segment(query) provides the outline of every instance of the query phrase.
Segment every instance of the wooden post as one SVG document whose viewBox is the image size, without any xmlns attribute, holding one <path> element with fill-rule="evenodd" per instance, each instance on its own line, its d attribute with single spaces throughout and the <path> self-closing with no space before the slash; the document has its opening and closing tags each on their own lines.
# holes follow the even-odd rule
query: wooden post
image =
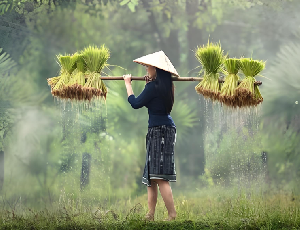
<svg viewBox="0 0 300 230">
<path fill-rule="evenodd" d="M 82 191 L 89 183 L 89 178 L 91 162 L 91 155 L 88 153 L 83 153 L 82 158 L 82 167 L 80 181 L 80 187 Z"/>
<path fill-rule="evenodd" d="M 1 192 L 3 187 L 4 181 L 4 151 L 0 151 L 0 190 Z"/>
<path fill-rule="evenodd" d="M 270 187 L 270 180 L 268 166 L 268 152 L 264 151 L 262 153 L 261 151 L 261 155 L 263 170 L 264 175 L 265 173 L 265 181 Z"/>
</svg>

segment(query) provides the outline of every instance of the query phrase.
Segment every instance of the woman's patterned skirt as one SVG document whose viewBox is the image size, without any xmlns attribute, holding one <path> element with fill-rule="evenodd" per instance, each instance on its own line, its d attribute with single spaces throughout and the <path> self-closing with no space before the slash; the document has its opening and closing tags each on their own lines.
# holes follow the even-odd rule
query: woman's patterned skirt
<svg viewBox="0 0 300 230">
<path fill-rule="evenodd" d="M 176 139 L 176 128 L 171 126 L 161 125 L 163 126 L 152 127 L 148 128 L 148 132 L 146 136 L 146 148 L 147 152 L 146 157 L 146 161 L 142 181 L 142 183 L 148 185 L 146 186 L 151 186 L 150 179 L 162 179 L 167 181 L 176 182 L 176 176 L 174 154 L 174 150 Z"/>
</svg>

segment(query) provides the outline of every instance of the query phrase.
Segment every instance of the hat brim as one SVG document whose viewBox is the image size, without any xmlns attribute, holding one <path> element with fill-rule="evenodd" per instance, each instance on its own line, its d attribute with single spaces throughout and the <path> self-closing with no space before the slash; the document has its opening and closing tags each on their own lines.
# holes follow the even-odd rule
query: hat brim
<svg viewBox="0 0 300 230">
<path fill-rule="evenodd" d="M 169 72 L 173 75 L 177 77 L 180 77 L 178 73 L 175 73 L 170 71 L 166 69 L 164 69 L 160 67 L 153 65 L 141 62 L 135 61 L 134 62 L 142 65 L 146 67 L 148 66 L 152 66 L 163 70 Z"/>
<path fill-rule="evenodd" d="M 144 56 L 140 58 L 133 60 L 133 62 L 140 64 L 144 66 L 152 66 L 163 70 L 169 72 L 173 75 L 177 77 L 179 77 L 179 75 L 167 56 L 165 54 L 163 51 L 160 51 L 158 52 Z"/>
</svg>

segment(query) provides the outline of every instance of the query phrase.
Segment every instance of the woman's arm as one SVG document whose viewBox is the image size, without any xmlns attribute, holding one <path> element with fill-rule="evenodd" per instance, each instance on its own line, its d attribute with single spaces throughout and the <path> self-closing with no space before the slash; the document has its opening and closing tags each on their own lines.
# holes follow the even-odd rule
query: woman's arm
<svg viewBox="0 0 300 230">
<path fill-rule="evenodd" d="M 128 98 L 131 95 L 135 94 L 134 93 L 132 89 L 131 82 L 131 76 L 130 74 L 128 75 L 123 75 L 124 81 L 125 81 L 125 85 L 127 90 Z M 149 76 L 144 76 L 144 78 L 146 82 L 146 84 L 152 81 L 151 77 L 150 79 Z"/>
<path fill-rule="evenodd" d="M 148 84 L 146 84 L 145 88 L 139 96 L 137 97 L 134 96 L 131 84 L 131 75 L 124 75 L 123 77 L 125 81 L 125 85 L 127 89 L 128 101 L 134 109 L 137 109 L 142 107 L 146 105 L 153 97 L 154 96 L 153 91 L 151 93 L 151 89 L 150 89 Z"/>
<path fill-rule="evenodd" d="M 132 88 L 131 83 L 127 83 L 126 85 L 125 83 L 126 87 L 128 96 L 129 98 L 129 96 L 134 94 Z"/>
<path fill-rule="evenodd" d="M 125 83 L 125 85 L 127 90 L 128 98 L 129 96 L 134 94 L 132 89 L 131 82 L 131 75 L 129 74 L 130 75 L 125 75 L 123 76 Z"/>
</svg>

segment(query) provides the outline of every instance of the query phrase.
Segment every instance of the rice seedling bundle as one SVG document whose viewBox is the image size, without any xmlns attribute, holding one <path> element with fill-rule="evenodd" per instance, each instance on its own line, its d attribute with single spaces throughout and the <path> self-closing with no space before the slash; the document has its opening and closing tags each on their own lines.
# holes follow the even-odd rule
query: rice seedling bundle
<svg viewBox="0 0 300 230">
<path fill-rule="evenodd" d="M 220 91 L 219 74 L 220 69 L 223 63 L 225 58 L 220 43 L 215 44 L 207 42 L 209 43 L 205 46 L 201 47 L 197 47 L 196 53 L 196 57 L 201 64 L 202 64 L 204 71 L 204 75 L 203 79 L 195 88 L 196 92 L 203 95 L 205 97 L 210 98 L 213 100 L 215 100 L 219 98 Z"/>
<path fill-rule="evenodd" d="M 76 64 L 76 59 L 68 55 L 62 56 L 63 55 L 58 55 L 57 58 L 61 67 L 60 76 L 48 79 L 48 84 L 51 85 L 52 93 L 55 96 L 63 96 L 62 94 L 62 90 L 65 85 L 69 83 L 71 76 L 72 71 L 73 73 L 75 62 Z"/>
<path fill-rule="evenodd" d="M 77 93 L 81 92 L 78 89 L 83 87 L 85 83 L 85 74 L 77 69 L 75 69 L 72 73 L 69 81 L 61 90 L 61 98 L 70 99 L 80 100 L 81 96 Z"/>
<path fill-rule="evenodd" d="M 100 74 L 104 67 L 107 66 L 107 61 L 110 56 L 110 52 L 104 45 L 100 48 L 94 46 L 90 46 L 86 48 L 80 53 L 76 53 L 71 56 L 67 56 L 58 55 L 59 64 L 61 68 L 60 76 L 47 79 L 48 83 L 51 87 L 51 91 L 54 96 L 64 99 L 85 100 L 90 100 L 94 98 L 98 98 L 102 97 L 106 98 L 107 93 L 107 89 L 104 83 L 100 78 L 101 76 Z"/>
<path fill-rule="evenodd" d="M 54 87 L 60 79 L 61 78 L 59 75 L 58 77 L 48 78 L 47 80 L 48 84 L 51 88 L 52 91 Z"/>
<path fill-rule="evenodd" d="M 61 67 L 61 74 L 72 74 L 72 73 L 76 67 L 76 62 L 78 58 L 77 54 L 72 55 L 74 56 L 66 55 L 67 56 L 58 55 L 57 57 L 60 63 Z"/>
<path fill-rule="evenodd" d="M 88 98 L 93 97 L 93 95 L 98 98 L 103 96 L 105 99 L 107 94 L 107 89 L 104 83 L 100 78 L 100 74 L 104 67 L 107 66 L 107 61 L 110 57 L 110 53 L 108 49 L 104 45 L 99 48 L 91 46 L 90 46 L 84 49 L 82 53 L 83 58 L 86 64 L 88 78 L 84 86 L 84 87 L 86 91 L 86 95 Z"/>
<path fill-rule="evenodd" d="M 259 90 L 258 85 L 255 85 L 255 76 L 259 74 L 265 67 L 265 62 L 256 60 L 254 60 L 251 58 L 242 58 L 240 61 L 241 69 L 245 77 L 237 88 L 236 91 L 237 95 L 239 98 L 239 107 L 246 106 L 255 106 L 259 104 L 263 101 L 263 98 Z"/>
<path fill-rule="evenodd" d="M 70 58 L 73 58 L 74 63 L 73 67 L 74 70 L 71 75 L 70 78 L 69 82 L 61 89 L 61 98 L 74 100 L 85 100 L 84 97 L 83 93 L 84 89 L 83 88 L 85 84 L 85 80 L 86 64 L 83 58 L 83 55 L 76 53 Z"/>
<path fill-rule="evenodd" d="M 101 97 L 105 97 L 106 99 L 107 89 L 104 83 L 100 78 L 101 75 L 99 73 L 93 72 L 94 73 L 89 73 L 88 76 L 89 76 L 84 86 L 84 90 L 86 91 L 85 96 L 87 98 L 92 98 L 93 96 L 97 98 Z"/>
<path fill-rule="evenodd" d="M 83 55 L 79 55 L 76 62 L 76 66 L 77 70 L 83 73 L 85 73 L 87 70 L 86 64 L 84 60 Z"/>
<path fill-rule="evenodd" d="M 225 72 L 226 76 L 225 75 L 225 80 L 221 88 L 219 99 L 223 104 L 234 107 L 238 106 L 238 101 L 239 103 L 238 97 L 235 91 L 236 91 L 237 85 L 238 87 L 239 76 L 237 75 L 240 68 L 240 60 L 235 58 L 229 58 L 224 61 Z"/>
</svg>

